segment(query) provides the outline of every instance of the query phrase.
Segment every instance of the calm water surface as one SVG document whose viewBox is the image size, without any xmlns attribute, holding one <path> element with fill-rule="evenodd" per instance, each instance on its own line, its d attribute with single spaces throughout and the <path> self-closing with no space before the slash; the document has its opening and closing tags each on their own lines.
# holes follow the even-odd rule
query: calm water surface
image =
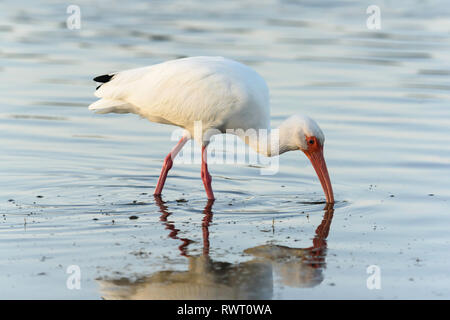
<svg viewBox="0 0 450 320">
<path fill-rule="evenodd" d="M 0 2 L 0 177 L 0 298 L 126 299 L 135 298 L 168 299 L 224 298 L 303 299 L 353 298 L 372 299 L 411 298 L 450 298 L 450 190 L 450 39 L 450 8 L 445 1 L 380 1 L 382 30 L 367 30 L 365 9 L 373 2 L 331 1 L 209 1 L 130 1 L 114 4 L 109 1 L 77 1 L 82 13 L 81 30 L 66 29 L 66 4 L 59 1 L 4 1 Z M 325 152 L 337 202 L 333 210 L 324 208 L 322 188 L 306 156 L 296 151 L 280 156 L 280 170 L 275 176 L 261 176 L 256 166 L 210 164 L 217 201 L 207 203 L 197 164 L 176 165 L 172 170 L 161 202 L 151 196 L 165 155 L 171 148 L 172 127 L 150 123 L 133 115 L 95 115 L 88 111 L 96 85 L 90 80 L 97 75 L 193 55 L 222 55 L 247 63 L 265 77 L 271 90 L 273 126 L 292 113 L 304 113 L 318 120 L 327 137 Z M 66 269 L 73 264 L 81 269 L 81 290 L 68 290 Z M 381 272 L 381 289 L 367 289 L 367 266 L 377 265 Z"/>
</svg>

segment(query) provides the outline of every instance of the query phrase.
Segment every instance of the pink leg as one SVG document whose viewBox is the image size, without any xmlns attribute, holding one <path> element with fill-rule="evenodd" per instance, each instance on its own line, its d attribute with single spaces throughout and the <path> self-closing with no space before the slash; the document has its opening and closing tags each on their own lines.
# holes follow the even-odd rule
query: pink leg
<svg viewBox="0 0 450 320">
<path fill-rule="evenodd" d="M 172 150 L 166 157 L 164 161 L 164 162 L 158 182 L 154 192 L 154 195 L 161 195 L 162 189 L 163 189 L 168 172 L 171 168 L 173 164 L 173 160 L 176 156 L 181 150 L 185 144 L 189 139 L 186 137 L 182 137 L 175 147 Z"/>
<path fill-rule="evenodd" d="M 212 191 L 211 183 L 212 179 L 208 171 L 207 163 L 206 158 L 207 160 L 207 151 L 205 146 L 202 146 L 202 161 L 201 172 L 201 176 L 206 192 L 207 196 L 209 200 L 213 200 L 214 198 L 213 189 Z"/>
</svg>

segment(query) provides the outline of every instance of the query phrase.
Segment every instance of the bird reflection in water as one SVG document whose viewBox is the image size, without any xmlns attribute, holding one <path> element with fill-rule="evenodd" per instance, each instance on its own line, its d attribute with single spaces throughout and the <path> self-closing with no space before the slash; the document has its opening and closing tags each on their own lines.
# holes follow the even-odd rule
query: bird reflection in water
<svg viewBox="0 0 450 320">
<path fill-rule="evenodd" d="M 323 272 L 327 247 L 326 239 L 328 235 L 334 210 L 329 204 L 322 221 L 316 231 L 312 246 L 308 248 L 293 248 L 271 244 L 267 244 L 247 249 L 244 252 L 255 257 L 251 260 L 239 263 L 231 263 L 220 261 L 214 261 L 209 255 L 210 246 L 209 237 L 209 227 L 213 217 L 212 209 L 214 200 L 209 200 L 203 211 L 202 229 L 203 237 L 203 251 L 201 255 L 189 255 L 187 250 L 191 240 L 178 237 L 178 231 L 173 223 L 167 220 L 171 213 L 160 197 L 156 196 L 155 201 L 162 214 L 160 219 L 170 232 L 169 237 L 183 241 L 179 248 L 182 256 L 186 256 L 189 262 L 188 271 L 180 271 L 164 270 L 140 278 L 134 281 L 124 278 L 116 280 L 99 280 L 104 299 L 201 299 L 272 299 L 274 286 L 273 271 L 280 277 L 283 284 L 287 286 L 300 287 L 314 287 L 323 281 Z"/>
<path fill-rule="evenodd" d="M 244 250 L 245 253 L 252 255 L 264 261 L 270 262 L 274 268 L 275 274 L 278 274 L 283 285 L 291 287 L 315 287 L 323 281 L 323 271 L 325 267 L 325 260 L 327 248 L 327 243 L 326 239 L 328 235 L 334 211 L 331 205 L 327 205 L 322 222 L 317 228 L 313 240 L 313 245 L 308 248 L 293 248 L 272 244 L 267 244 L 251 248 Z"/>
</svg>

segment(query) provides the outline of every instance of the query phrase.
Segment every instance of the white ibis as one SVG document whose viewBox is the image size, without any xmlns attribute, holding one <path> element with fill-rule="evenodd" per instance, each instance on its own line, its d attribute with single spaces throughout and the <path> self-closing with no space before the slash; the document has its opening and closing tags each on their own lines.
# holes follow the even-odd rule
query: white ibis
<svg viewBox="0 0 450 320">
<path fill-rule="evenodd" d="M 209 143 L 211 128 L 216 133 L 227 133 L 232 130 L 257 152 L 266 156 L 276 156 L 288 151 L 302 150 L 310 160 L 318 176 L 325 194 L 327 203 L 335 203 L 326 163 L 323 156 L 324 134 L 315 121 L 306 116 L 296 115 L 290 117 L 279 126 L 277 136 L 270 131 L 269 92 L 265 81 L 256 71 L 238 62 L 221 57 L 203 57 L 183 58 L 149 66 L 96 77 L 94 81 L 101 83 L 94 94 L 101 99 L 90 105 L 89 109 L 101 113 L 135 113 L 153 122 L 174 125 L 185 129 L 186 133 L 166 157 L 154 194 L 160 196 L 168 173 L 172 166 L 173 160 L 188 140 L 194 137 L 202 146 L 202 155 L 201 176 L 208 199 L 214 199 L 210 176 L 207 165 L 207 147 Z M 254 129 L 257 133 L 263 128 L 269 133 L 263 136 L 258 134 L 254 140 L 242 135 L 250 129 Z M 201 137 L 195 136 L 194 124 L 199 122 L 203 125 Z"/>
</svg>

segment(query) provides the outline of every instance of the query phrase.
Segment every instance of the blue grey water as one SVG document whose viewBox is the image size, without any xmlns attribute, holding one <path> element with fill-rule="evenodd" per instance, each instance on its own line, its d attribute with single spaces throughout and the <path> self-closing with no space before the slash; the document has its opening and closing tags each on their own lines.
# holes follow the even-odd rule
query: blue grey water
<svg viewBox="0 0 450 320">
<path fill-rule="evenodd" d="M 111 298 L 188 299 L 208 298 L 319 299 L 343 298 L 378 299 L 450 298 L 450 177 L 450 8 L 446 1 L 255 1 L 75 1 L 81 10 L 81 29 L 67 29 L 67 2 L 8 0 L 0 2 L 0 261 L 0 298 L 89 299 Z M 300 151 L 282 154 L 277 175 L 261 175 L 258 166 L 242 164 L 210 164 L 217 201 L 207 204 L 197 164 L 177 164 L 171 171 L 161 203 L 151 196 L 165 155 L 171 149 L 173 127 L 151 123 L 134 115 L 94 115 L 86 107 L 95 100 L 93 77 L 105 73 L 152 64 L 175 58 L 200 55 L 221 55 L 244 62 L 264 76 L 270 88 L 273 126 L 292 113 L 305 113 L 318 121 L 326 135 L 325 154 L 337 201 L 333 210 L 324 210 L 322 189 L 310 163 Z M 367 6 L 377 4 L 381 11 L 381 30 L 367 29 Z M 80 289 L 73 280 L 78 273 L 67 273 L 69 265 L 80 271 Z"/>
</svg>

